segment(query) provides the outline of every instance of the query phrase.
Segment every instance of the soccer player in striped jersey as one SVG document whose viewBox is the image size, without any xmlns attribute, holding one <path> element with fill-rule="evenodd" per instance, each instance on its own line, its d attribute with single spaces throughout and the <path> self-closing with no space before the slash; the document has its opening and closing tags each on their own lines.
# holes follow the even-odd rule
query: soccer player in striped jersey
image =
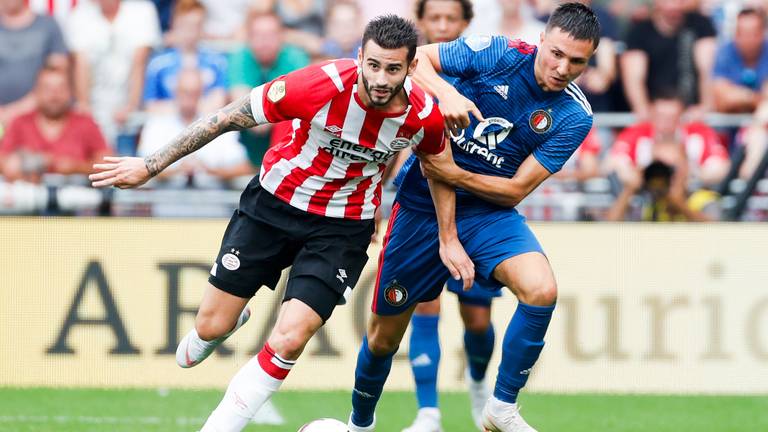
<svg viewBox="0 0 768 432">
<path fill-rule="evenodd" d="M 232 379 L 222 401 L 205 423 L 201 432 L 241 431 L 268 398 L 278 389 L 311 337 L 330 317 L 336 305 L 345 303 L 367 260 L 366 250 L 373 232 L 373 218 L 381 196 L 380 181 L 387 163 L 401 150 L 412 145 L 428 160 L 445 151 L 442 115 L 430 97 L 408 78 L 414 70 L 417 35 L 412 23 L 390 14 L 371 21 L 366 27 L 358 60 L 336 60 L 301 69 L 253 89 L 250 95 L 195 123 L 164 148 L 146 158 L 107 158 L 90 177 L 94 186 L 136 187 L 143 184 L 173 162 L 203 146 L 222 133 L 285 120 L 293 120 L 291 132 L 265 154 L 260 174 L 247 186 L 226 231 L 197 316 L 195 327 L 182 340 L 176 353 L 180 367 L 192 367 L 203 360 L 250 316 L 246 304 L 263 284 L 274 290 L 283 268 L 292 267 L 280 313 L 266 344 Z M 440 226 L 439 249 L 454 277 L 470 285 L 475 274 L 472 264 L 456 237 L 454 214 L 455 192 L 443 183 L 430 181 Z"/>
<path fill-rule="evenodd" d="M 544 337 L 555 306 L 557 290 L 553 273 L 543 250 L 515 206 L 548 177 L 558 171 L 586 137 L 592 125 L 591 107 L 573 81 L 584 71 L 599 42 L 599 23 L 592 10 L 579 3 L 564 3 L 553 12 L 537 47 L 503 37 L 477 36 L 419 48 L 421 62 L 415 78 L 440 101 L 447 128 L 451 129 L 453 158 L 442 156 L 412 164 L 398 190 L 381 256 L 368 333 L 359 352 L 352 398 L 353 408 L 348 425 L 351 432 L 374 431 L 375 423 L 374 411 L 390 369 L 392 360 L 417 303 L 436 299 L 449 275 L 441 265 L 432 237 L 438 228 L 434 223 L 434 208 L 425 198 L 427 184 L 421 173 L 456 186 L 456 224 L 459 238 L 475 264 L 478 286 L 491 290 L 508 287 L 520 301 L 503 338 L 502 359 L 493 395 L 486 403 L 482 415 L 482 429 L 491 432 L 535 432 L 520 415 L 517 399 L 544 345 Z M 438 72 L 458 79 L 452 85 L 439 78 Z"/>
</svg>

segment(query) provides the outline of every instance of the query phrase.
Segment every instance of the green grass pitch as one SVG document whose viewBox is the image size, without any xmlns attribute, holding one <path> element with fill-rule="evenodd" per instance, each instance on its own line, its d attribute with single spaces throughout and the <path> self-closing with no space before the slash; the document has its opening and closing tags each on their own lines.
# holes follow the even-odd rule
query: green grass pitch
<svg viewBox="0 0 768 432">
<path fill-rule="evenodd" d="M 222 391 L 156 390 L 105 390 L 19 389 L 1 388 L 0 393 L 0 431 L 17 432 L 39 431 L 74 432 L 153 432 L 196 431 L 221 397 Z M 525 394 L 520 400 L 525 418 L 542 432 L 639 432 L 644 431 L 665 432 L 747 432 L 768 431 L 768 396 L 666 396 Z M 303 423 L 315 418 L 332 417 L 345 420 L 350 411 L 349 392 L 287 392 L 278 392 L 273 401 L 286 420 L 285 426 L 250 425 L 245 431 L 295 432 Z M 405 392 L 384 393 L 378 409 L 378 430 L 384 432 L 398 432 L 410 423 L 415 413 L 415 399 L 413 393 Z M 474 430 L 470 418 L 467 395 L 461 393 L 443 393 L 440 400 L 445 432 Z"/>
</svg>

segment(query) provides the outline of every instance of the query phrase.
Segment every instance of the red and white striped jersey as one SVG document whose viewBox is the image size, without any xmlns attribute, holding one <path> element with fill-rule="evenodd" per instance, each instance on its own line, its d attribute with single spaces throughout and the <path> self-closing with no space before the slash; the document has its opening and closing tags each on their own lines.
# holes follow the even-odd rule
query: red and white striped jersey
<svg viewBox="0 0 768 432">
<path fill-rule="evenodd" d="M 414 145 L 422 152 L 434 154 L 443 151 L 443 119 L 433 99 L 408 79 L 404 85 L 410 105 L 401 113 L 385 113 L 365 106 L 359 98 L 357 85 L 359 70 L 355 60 L 335 60 L 307 67 L 278 78 L 251 91 L 251 102 L 254 119 L 260 124 L 292 120 L 292 130 L 264 155 L 259 179 L 262 187 L 280 199 L 301 210 L 329 217 L 351 219 L 372 219 L 381 201 L 381 179 L 387 163 L 402 149 Z"/>
</svg>

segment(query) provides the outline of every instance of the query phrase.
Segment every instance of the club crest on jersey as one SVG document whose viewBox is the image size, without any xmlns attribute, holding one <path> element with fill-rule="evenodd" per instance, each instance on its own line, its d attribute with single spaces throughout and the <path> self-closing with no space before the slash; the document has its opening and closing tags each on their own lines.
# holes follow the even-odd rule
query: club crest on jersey
<svg viewBox="0 0 768 432">
<path fill-rule="evenodd" d="M 530 116 L 529 121 L 529 125 L 534 132 L 541 134 L 548 132 L 551 128 L 553 123 L 551 114 L 547 111 L 539 109 L 533 112 Z"/>
<path fill-rule="evenodd" d="M 276 103 L 284 97 L 286 93 L 286 88 L 285 81 L 281 80 L 273 82 L 268 91 L 267 97 L 271 102 Z"/>
<path fill-rule="evenodd" d="M 393 280 L 385 289 L 384 293 L 385 301 L 392 306 L 398 307 L 403 305 L 407 301 L 408 295 L 406 288 L 399 284 L 397 280 Z"/>
<path fill-rule="evenodd" d="M 234 271 L 240 268 L 241 263 L 238 256 L 240 253 L 240 251 L 233 248 L 230 252 L 222 256 L 221 261 L 223 267 L 230 271 Z"/>
</svg>

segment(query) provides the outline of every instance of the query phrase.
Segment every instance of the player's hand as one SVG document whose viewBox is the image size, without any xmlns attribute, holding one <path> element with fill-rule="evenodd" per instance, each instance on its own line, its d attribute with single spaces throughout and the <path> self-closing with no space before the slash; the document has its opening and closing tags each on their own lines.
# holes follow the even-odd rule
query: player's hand
<svg viewBox="0 0 768 432">
<path fill-rule="evenodd" d="M 485 120 L 477 106 L 470 100 L 462 95 L 457 91 L 452 91 L 440 96 L 440 102 L 439 107 L 444 119 L 446 129 L 454 136 L 459 136 L 462 130 L 466 128 L 470 125 L 470 113 L 479 121 Z"/>
<path fill-rule="evenodd" d="M 137 187 L 147 182 L 151 177 L 149 172 L 143 159 L 138 157 L 104 157 L 104 163 L 94 164 L 93 167 L 96 172 L 89 175 L 89 179 L 92 183 L 92 187 L 101 187 L 114 186 L 121 189 Z"/>
<path fill-rule="evenodd" d="M 448 240 L 440 240 L 439 254 L 442 261 L 449 271 L 454 280 L 462 279 L 463 283 L 463 289 L 466 291 L 470 289 L 474 282 L 474 274 L 475 276 L 474 264 L 469 257 L 458 239 L 454 237 Z"/>
</svg>

